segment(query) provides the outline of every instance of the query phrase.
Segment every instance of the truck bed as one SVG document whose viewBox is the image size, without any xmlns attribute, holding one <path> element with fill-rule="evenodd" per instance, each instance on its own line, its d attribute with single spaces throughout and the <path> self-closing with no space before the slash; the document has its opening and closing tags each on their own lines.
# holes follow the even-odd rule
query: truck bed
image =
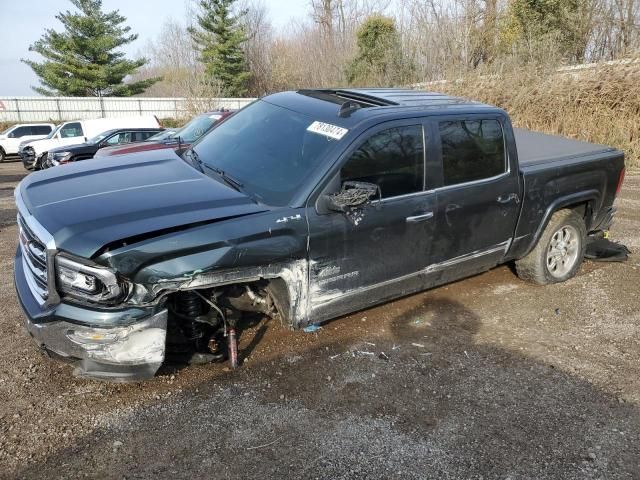
<svg viewBox="0 0 640 480">
<path fill-rule="evenodd" d="M 519 163 L 521 167 L 531 166 L 544 163 L 555 162 L 593 154 L 614 152 L 617 150 L 608 146 L 590 143 L 554 135 L 551 135 L 518 128 L 514 128 Z"/>
</svg>

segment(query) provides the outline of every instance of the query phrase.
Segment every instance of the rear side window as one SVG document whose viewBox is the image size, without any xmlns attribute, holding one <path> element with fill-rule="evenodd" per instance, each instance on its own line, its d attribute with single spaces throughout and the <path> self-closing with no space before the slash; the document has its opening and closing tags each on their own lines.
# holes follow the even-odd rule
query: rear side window
<svg viewBox="0 0 640 480">
<path fill-rule="evenodd" d="M 148 131 L 144 131 L 140 132 L 135 132 L 133 141 L 138 142 L 143 141 L 156 134 L 158 132 Z"/>
<path fill-rule="evenodd" d="M 439 122 L 439 129 L 441 142 L 444 182 L 445 186 L 489 178 L 502 174 L 506 171 L 506 160 L 504 146 L 503 132 L 500 124 L 497 120 L 486 119 L 484 120 L 466 120 Z"/>
<path fill-rule="evenodd" d="M 362 181 L 377 184 L 380 188 L 382 197 L 387 198 L 422 191 L 424 182 L 424 150 L 422 125 L 391 128 L 375 134 L 363 143 L 350 157 L 341 169 L 341 181 Z"/>
<path fill-rule="evenodd" d="M 51 128 L 50 126 L 42 125 L 38 125 L 36 126 L 32 126 L 32 134 L 35 135 L 47 135 L 51 132 Z"/>
<path fill-rule="evenodd" d="M 78 122 L 73 122 L 75 123 L 70 123 L 64 126 L 60 130 L 60 134 L 61 138 L 78 137 L 83 135 L 81 124 Z"/>
</svg>

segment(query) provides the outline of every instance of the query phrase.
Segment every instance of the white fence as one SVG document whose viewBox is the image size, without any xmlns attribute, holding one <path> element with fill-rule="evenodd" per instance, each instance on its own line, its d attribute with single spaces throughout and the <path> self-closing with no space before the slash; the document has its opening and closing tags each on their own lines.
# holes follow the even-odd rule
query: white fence
<svg viewBox="0 0 640 480">
<path fill-rule="evenodd" d="M 238 109 L 249 103 L 254 99 L 242 98 L 199 99 L 173 98 L 117 97 L 0 97 L 0 122 L 11 122 L 49 121 L 56 122 L 67 120 L 100 118 L 105 117 L 118 117 L 140 115 L 155 115 L 159 118 L 183 118 L 193 114 L 192 106 L 200 104 L 231 109 Z"/>
</svg>

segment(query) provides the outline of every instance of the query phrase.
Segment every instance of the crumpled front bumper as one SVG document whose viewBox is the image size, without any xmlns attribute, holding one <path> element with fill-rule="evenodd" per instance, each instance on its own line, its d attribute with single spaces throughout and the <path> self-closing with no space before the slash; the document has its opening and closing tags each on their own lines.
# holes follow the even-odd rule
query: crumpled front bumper
<svg viewBox="0 0 640 480">
<path fill-rule="evenodd" d="M 79 325 L 63 321 L 56 321 L 37 325 L 27 318 L 26 328 L 38 345 L 48 353 L 66 360 L 75 365 L 75 374 L 79 376 L 115 381 L 134 381 L 145 380 L 153 377 L 164 360 L 167 314 L 166 310 L 142 322 L 126 327 L 98 328 Z"/>
<path fill-rule="evenodd" d="M 14 279 L 16 290 L 22 307 L 26 315 L 26 328 L 37 344 L 50 355 L 60 358 L 73 364 L 76 368 L 74 373 L 79 376 L 114 381 L 138 381 L 152 378 L 164 361 L 168 312 L 164 309 L 153 313 L 143 309 L 98 310 L 62 303 L 50 307 L 42 306 L 37 302 L 28 286 L 23 270 L 20 249 L 16 256 Z"/>
<path fill-rule="evenodd" d="M 21 149 L 18 153 L 25 169 L 30 170 L 34 169 L 36 161 L 36 156 L 33 150 L 27 150 Z"/>
</svg>

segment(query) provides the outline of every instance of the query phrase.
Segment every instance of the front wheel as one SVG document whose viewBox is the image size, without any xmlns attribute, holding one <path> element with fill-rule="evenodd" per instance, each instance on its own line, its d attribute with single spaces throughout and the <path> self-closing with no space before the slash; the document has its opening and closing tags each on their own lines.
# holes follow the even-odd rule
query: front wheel
<svg viewBox="0 0 640 480">
<path fill-rule="evenodd" d="M 36 157 L 33 164 L 33 169 L 37 171 L 42 170 L 47 159 L 47 154 L 46 152 L 41 155 Z"/>
<path fill-rule="evenodd" d="M 563 282 L 575 276 L 582 263 L 586 247 L 586 227 L 583 219 L 576 211 L 566 209 L 554 213 L 538 242 L 535 248 L 525 257 L 515 262 L 517 272 L 519 277 L 542 285 Z"/>
<path fill-rule="evenodd" d="M 0 149 L 0 163 L 5 161 L 6 155 L 5 151 L 1 148 Z"/>
</svg>

